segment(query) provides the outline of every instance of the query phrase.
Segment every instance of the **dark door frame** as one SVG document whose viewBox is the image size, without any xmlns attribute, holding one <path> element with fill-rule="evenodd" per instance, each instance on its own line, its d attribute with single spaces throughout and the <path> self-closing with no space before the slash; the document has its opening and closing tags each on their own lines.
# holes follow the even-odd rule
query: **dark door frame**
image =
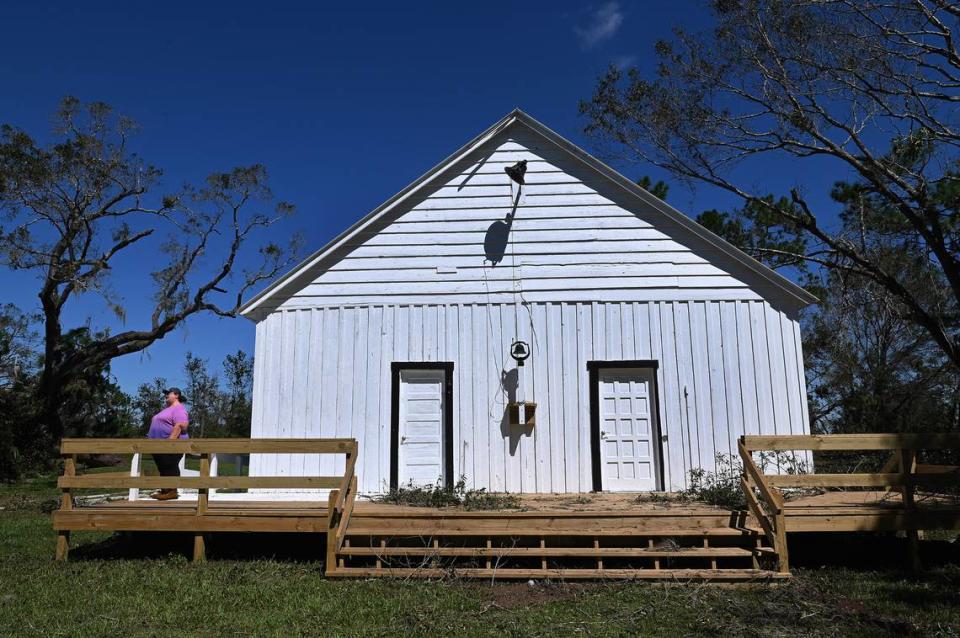
<svg viewBox="0 0 960 638">
<path fill-rule="evenodd" d="M 394 490 L 398 488 L 398 478 L 399 470 L 398 461 L 399 425 L 400 374 L 402 370 L 444 370 L 444 429 L 443 433 L 444 443 L 444 482 L 447 488 L 452 488 L 454 483 L 453 476 L 453 380 L 454 362 L 391 362 L 391 411 L 390 486 Z"/>
<path fill-rule="evenodd" d="M 661 417 L 659 402 L 659 360 L 596 360 L 587 362 L 589 381 L 590 431 L 593 492 L 603 492 L 602 477 L 599 405 L 599 371 L 603 369 L 652 369 L 653 386 L 651 390 L 653 397 L 653 411 L 656 416 L 656 426 L 653 434 L 655 442 L 653 448 L 657 470 L 657 489 L 664 490 L 665 481 L 663 454 Z"/>
</svg>

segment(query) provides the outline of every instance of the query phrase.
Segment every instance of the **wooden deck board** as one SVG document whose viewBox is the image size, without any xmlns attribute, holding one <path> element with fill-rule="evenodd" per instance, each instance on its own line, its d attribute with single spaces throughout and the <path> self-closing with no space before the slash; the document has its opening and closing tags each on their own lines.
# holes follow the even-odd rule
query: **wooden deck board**
<svg viewBox="0 0 960 638">
<path fill-rule="evenodd" d="M 353 547 L 340 549 L 342 555 L 383 557 L 394 556 L 445 556 L 539 557 L 643 557 L 692 558 L 715 557 L 737 557 L 748 558 L 754 555 L 754 550 L 738 547 L 717 547 L 713 548 L 685 547 L 674 549 L 607 547 L 594 548 L 570 547 L 435 547 Z"/>
<path fill-rule="evenodd" d="M 399 578 L 420 577 L 447 578 L 454 576 L 473 578 L 519 579 L 598 580 L 612 579 L 621 580 L 668 580 L 680 582 L 692 580 L 735 581 L 772 581 L 789 579 L 790 575 L 765 570 L 749 569 L 558 569 L 469 568 L 447 569 L 425 568 L 338 568 L 327 573 L 333 577 L 390 577 Z"/>
</svg>

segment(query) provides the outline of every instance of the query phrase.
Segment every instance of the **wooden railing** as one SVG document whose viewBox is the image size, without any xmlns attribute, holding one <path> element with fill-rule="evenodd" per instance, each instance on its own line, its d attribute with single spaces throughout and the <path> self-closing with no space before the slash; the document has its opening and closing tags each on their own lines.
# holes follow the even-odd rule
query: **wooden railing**
<svg viewBox="0 0 960 638">
<path fill-rule="evenodd" d="M 789 562 L 784 511 L 784 502 L 781 494 L 768 483 L 767 478 L 753 460 L 752 453 L 755 449 L 748 446 L 747 439 L 753 439 L 757 437 L 741 437 L 738 443 L 738 449 L 743 465 L 743 473 L 741 477 L 741 487 L 744 493 L 748 508 L 760 524 L 770 545 L 777 554 L 777 570 L 782 573 L 789 573 Z M 758 498 L 757 494 L 762 498 L 762 503 Z"/>
<path fill-rule="evenodd" d="M 60 510 L 72 510 L 74 506 L 72 490 L 82 488 L 118 489 L 123 488 L 144 489 L 167 488 L 197 489 L 198 493 L 195 509 L 198 516 L 208 515 L 210 489 L 331 489 L 328 499 L 329 514 L 328 537 L 333 535 L 334 546 L 339 549 L 356 495 L 357 485 L 355 473 L 358 445 L 356 439 L 186 439 L 173 441 L 152 439 L 85 439 L 62 439 L 60 452 L 63 462 L 63 473 L 58 480 L 61 496 Z M 345 473 L 335 476 L 212 476 L 210 459 L 214 454 L 345 454 Z M 78 474 L 77 456 L 82 455 L 107 454 L 150 454 L 155 453 L 200 455 L 199 475 L 178 477 L 140 476 L 137 470 Z M 59 531 L 57 546 L 57 559 L 66 558 L 69 542 L 69 532 Z M 201 559 L 204 552 L 202 533 L 195 535 L 194 556 Z"/>
<path fill-rule="evenodd" d="M 915 494 L 917 487 L 933 489 L 960 485 L 960 466 L 918 464 L 918 451 L 924 450 L 960 449 L 960 434 L 949 433 L 913 434 L 861 434 L 742 436 L 738 446 L 744 469 L 742 485 L 750 510 L 759 521 L 779 558 L 779 570 L 790 569 L 786 541 L 786 519 L 781 488 L 804 488 L 827 489 L 870 488 L 900 492 L 901 507 L 909 523 L 910 515 L 916 511 Z M 788 452 L 792 451 L 887 451 L 892 455 L 879 472 L 764 474 L 753 458 L 753 452 Z M 917 525 L 907 524 L 904 529 L 910 540 L 911 559 L 915 568 L 919 568 Z"/>
</svg>

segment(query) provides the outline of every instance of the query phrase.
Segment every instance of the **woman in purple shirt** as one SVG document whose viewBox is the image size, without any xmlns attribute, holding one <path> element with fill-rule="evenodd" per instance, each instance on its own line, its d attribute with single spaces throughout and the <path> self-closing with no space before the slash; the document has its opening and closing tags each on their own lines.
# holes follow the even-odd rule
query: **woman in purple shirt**
<svg viewBox="0 0 960 638">
<path fill-rule="evenodd" d="M 186 400 L 179 388 L 174 387 L 164 390 L 165 395 L 166 407 L 152 417 L 147 438 L 176 440 L 188 438 L 187 430 L 189 425 L 189 416 L 183 404 Z M 180 477 L 179 464 L 182 454 L 152 454 L 160 476 L 171 476 Z M 177 488 L 156 490 L 150 497 L 159 500 L 171 500 L 179 498 Z"/>
</svg>

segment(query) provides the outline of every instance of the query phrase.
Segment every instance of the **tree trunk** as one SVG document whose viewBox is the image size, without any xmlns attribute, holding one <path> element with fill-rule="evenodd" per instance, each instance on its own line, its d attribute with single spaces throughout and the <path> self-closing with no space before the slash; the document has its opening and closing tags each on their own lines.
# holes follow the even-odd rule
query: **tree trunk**
<svg viewBox="0 0 960 638">
<path fill-rule="evenodd" d="M 55 445 L 64 434 L 64 428 L 61 412 L 63 380 L 59 372 L 62 355 L 61 350 L 62 330 L 59 311 L 48 284 L 39 295 L 44 312 L 44 353 L 43 366 L 37 392 L 41 410 L 41 423 Z"/>
<path fill-rule="evenodd" d="M 63 397 L 61 393 L 62 381 L 52 374 L 48 375 L 45 369 L 37 390 L 41 406 L 40 417 L 41 422 L 54 444 L 58 444 L 64 433 L 63 417 L 59 410 L 63 402 Z"/>
</svg>

